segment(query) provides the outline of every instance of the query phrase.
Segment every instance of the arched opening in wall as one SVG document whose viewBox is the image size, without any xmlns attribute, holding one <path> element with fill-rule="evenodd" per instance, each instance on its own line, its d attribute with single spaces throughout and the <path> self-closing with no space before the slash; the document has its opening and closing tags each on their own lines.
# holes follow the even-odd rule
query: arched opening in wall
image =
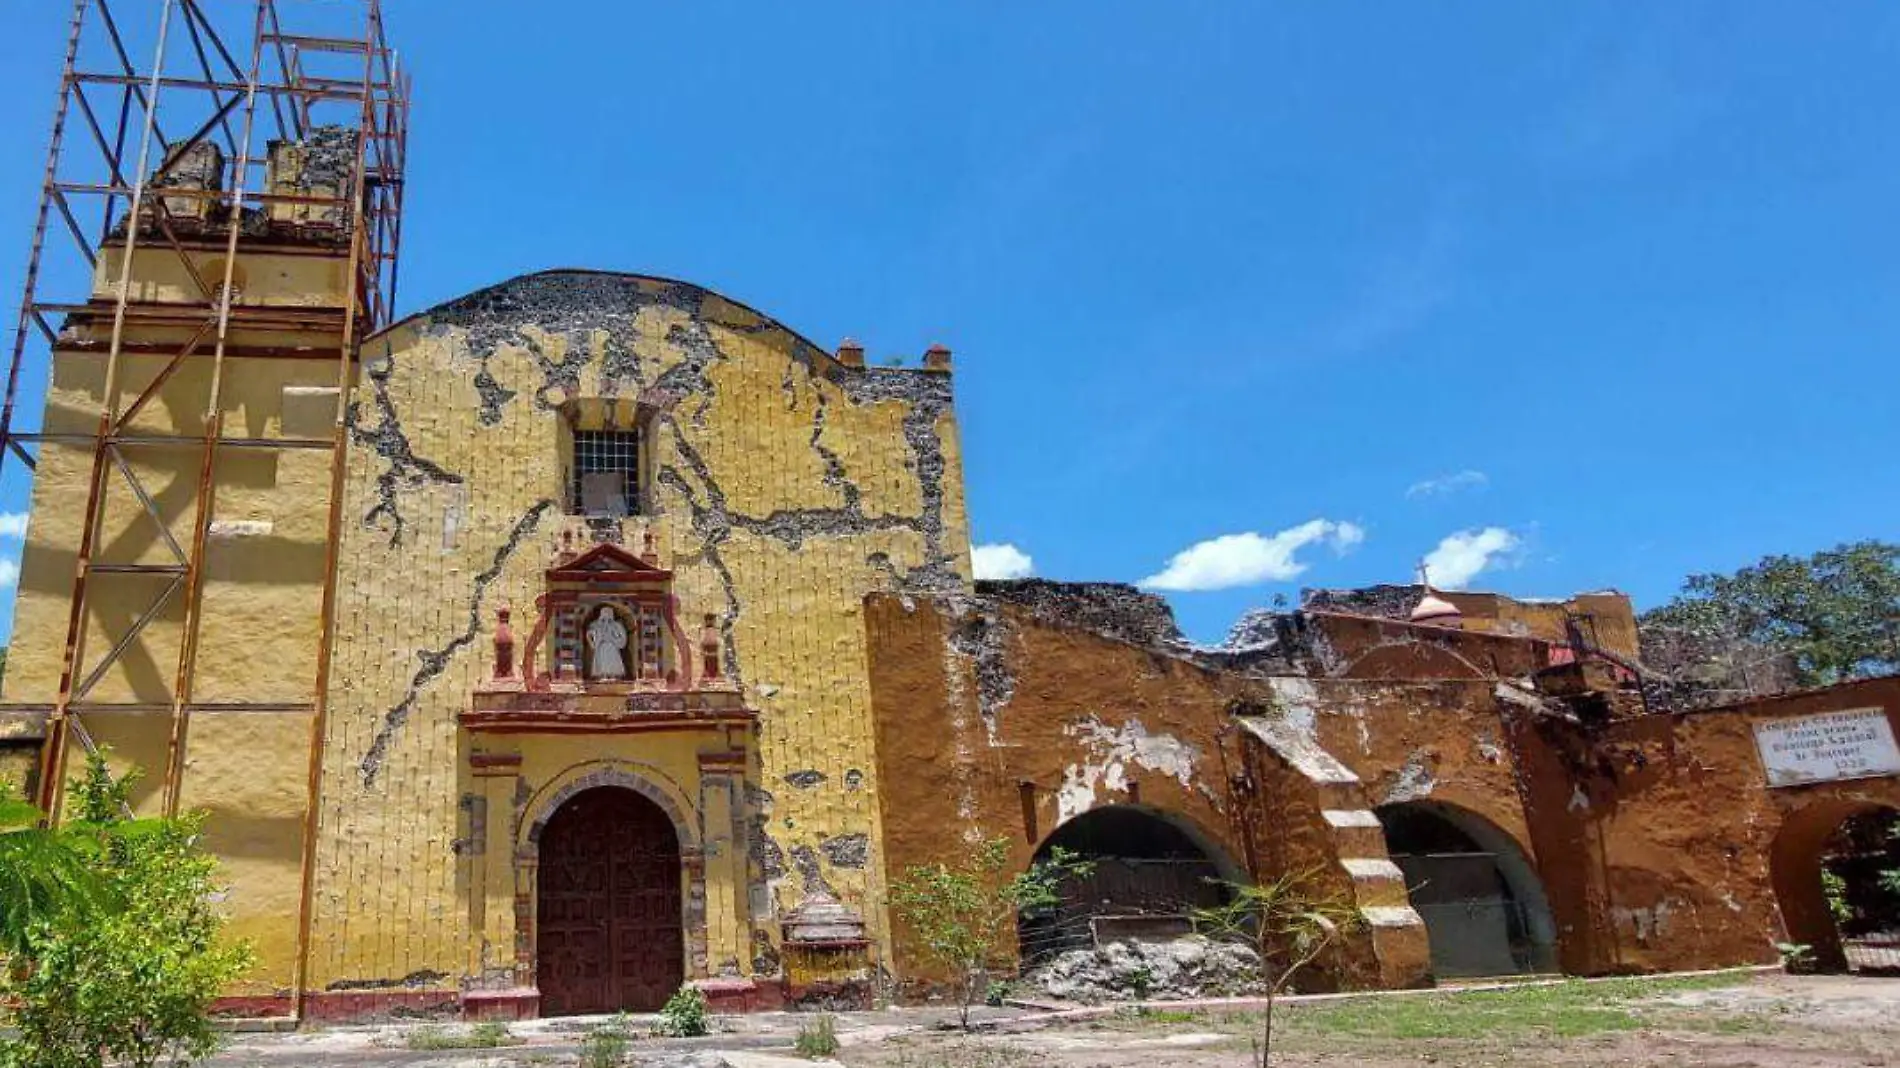
<svg viewBox="0 0 1900 1068">
<path fill-rule="evenodd" d="M 580 791 L 557 810 L 540 833 L 537 883 L 536 972 L 543 1014 L 551 1016 L 659 1009 L 683 981 L 682 873 L 679 841 L 668 814 L 654 802 L 629 789 L 607 786 Z"/>
<path fill-rule="evenodd" d="M 1146 807 L 1119 805 L 1091 810 L 1058 827 L 1038 848 L 1034 862 L 1048 861 L 1058 847 L 1093 865 L 1086 875 L 1065 877 L 1058 888 L 1059 903 L 1051 908 L 1025 912 L 1018 917 L 1019 954 L 1024 969 L 1065 951 L 1125 940 L 1160 941 L 1191 933 L 1193 910 L 1221 905 L 1229 898 L 1224 883 L 1240 879 L 1240 870 L 1202 831 L 1187 820 Z"/>
<path fill-rule="evenodd" d="M 1555 927 L 1541 882 L 1523 851 L 1506 832 L 1468 810 L 1433 802 L 1406 802 L 1377 809 L 1391 859 L 1403 873 L 1411 905 L 1426 923 L 1434 975 L 1440 978 L 1542 973 L 1556 970 Z"/>
<path fill-rule="evenodd" d="M 1871 802 L 1829 802 L 1811 805 L 1789 816 L 1777 835 L 1771 856 L 1772 877 L 1789 943 L 1808 947 L 1804 963 L 1820 971 L 1900 975 L 1900 809 Z"/>
</svg>

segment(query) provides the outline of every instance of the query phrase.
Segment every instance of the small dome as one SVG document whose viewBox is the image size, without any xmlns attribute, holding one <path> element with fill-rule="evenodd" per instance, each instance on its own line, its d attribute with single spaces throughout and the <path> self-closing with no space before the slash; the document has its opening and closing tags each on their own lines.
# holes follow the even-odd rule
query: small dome
<svg viewBox="0 0 1900 1068">
<path fill-rule="evenodd" d="M 1428 587 L 1424 595 L 1410 614 L 1410 621 L 1417 623 L 1433 623 L 1443 625 L 1454 625 L 1462 619 L 1462 613 L 1454 604 L 1440 597 Z"/>
</svg>

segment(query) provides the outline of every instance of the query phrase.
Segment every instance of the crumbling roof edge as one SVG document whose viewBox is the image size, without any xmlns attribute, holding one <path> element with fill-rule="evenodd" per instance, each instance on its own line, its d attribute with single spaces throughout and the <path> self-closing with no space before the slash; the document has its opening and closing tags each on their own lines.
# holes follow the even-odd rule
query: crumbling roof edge
<svg viewBox="0 0 1900 1068">
<path fill-rule="evenodd" d="M 646 281 L 667 285 L 687 287 L 718 298 L 784 331 L 798 341 L 820 352 L 830 352 L 827 348 L 812 342 L 810 338 L 750 304 L 737 300 L 706 286 L 686 280 L 634 271 L 623 271 L 594 268 L 556 267 L 527 272 L 442 300 L 426 308 L 411 313 L 390 323 L 364 339 L 365 343 L 385 336 L 403 327 L 436 314 L 453 305 L 533 279 L 561 275 L 602 277 L 627 280 Z M 891 368 L 880 366 L 866 370 L 915 370 L 910 368 Z"/>
<path fill-rule="evenodd" d="M 1549 639 L 1527 634 L 1523 635 L 1471 629 L 1390 617 L 1328 609 L 1299 608 L 1292 611 L 1297 613 L 1315 616 L 1327 616 L 1387 624 L 1446 633 L 1457 633 L 1496 639 L 1556 644 Z"/>
<path fill-rule="evenodd" d="M 1013 610 L 1013 614 L 1026 618 L 1045 628 L 1084 635 L 1111 644 L 1170 659 L 1211 676 L 1234 679 L 1250 680 L 1258 677 L 1211 666 L 1192 658 L 1187 651 L 1190 647 L 1184 644 L 1172 646 L 1144 644 L 1081 625 L 1053 618 L 1041 613 L 1022 603 L 974 592 L 926 593 L 891 590 L 873 590 L 865 598 L 880 597 L 915 600 L 922 599 L 936 603 L 953 602 L 958 599 L 980 601 L 989 606 L 1004 610 Z"/>
<path fill-rule="evenodd" d="M 1861 687 L 1871 687 L 1879 684 L 1900 685 L 1900 675 L 1847 680 L 1822 686 L 1802 688 L 1775 694 L 1756 695 L 1721 704 L 1692 708 L 1663 710 L 1660 714 L 1683 717 L 1725 712 L 1736 712 L 1751 706 L 1760 706 L 1803 698 L 1834 691 L 1849 690 Z"/>
</svg>

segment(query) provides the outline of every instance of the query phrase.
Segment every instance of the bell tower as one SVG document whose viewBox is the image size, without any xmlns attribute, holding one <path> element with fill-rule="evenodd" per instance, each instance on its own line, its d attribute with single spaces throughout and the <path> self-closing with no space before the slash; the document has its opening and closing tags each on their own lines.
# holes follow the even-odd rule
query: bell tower
<svg viewBox="0 0 1900 1068">
<path fill-rule="evenodd" d="M 28 779 L 43 808 L 59 813 L 64 784 L 89 752 L 142 772 L 133 802 L 145 814 L 201 809 L 239 903 L 233 933 L 257 943 L 260 988 L 300 990 L 318 741 L 322 736 L 350 387 L 361 339 L 391 319 L 400 226 L 408 86 L 387 43 L 378 0 L 315 5 L 264 0 L 206 5 L 198 0 L 73 0 L 49 152 L 0 418 L 0 482 L 31 502 L 0 719 L 13 752 L 0 774 Z"/>
</svg>

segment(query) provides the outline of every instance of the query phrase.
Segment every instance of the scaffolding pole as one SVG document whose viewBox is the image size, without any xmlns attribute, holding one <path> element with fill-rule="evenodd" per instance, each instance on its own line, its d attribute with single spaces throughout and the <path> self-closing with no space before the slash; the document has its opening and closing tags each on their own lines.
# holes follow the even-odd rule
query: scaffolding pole
<svg viewBox="0 0 1900 1068">
<path fill-rule="evenodd" d="M 46 448 L 88 449 L 91 463 L 69 584 L 56 692 L 46 695 L 37 799 L 53 821 L 60 818 L 69 747 L 97 751 L 82 716 L 95 711 L 168 717 L 161 811 L 174 816 L 182 803 L 192 713 L 226 708 L 307 716 L 309 728 L 295 991 L 299 1016 L 307 971 L 315 854 L 347 435 L 346 405 L 361 339 L 389 324 L 394 306 L 410 90 L 386 36 L 379 0 L 243 0 L 73 0 L 47 153 L 0 412 L 0 474 L 14 464 L 33 478 Z M 216 513 L 219 456 L 225 449 L 330 451 L 330 492 L 319 631 L 309 702 L 200 702 L 195 699 L 200 635 L 204 627 L 207 541 Z M 226 433 L 227 376 L 235 360 L 334 360 L 335 408 L 329 437 Z M 275 307 L 245 300 L 238 263 L 245 252 L 327 256 L 345 261 L 342 308 Z M 59 355 L 97 360 L 104 370 L 95 431 L 42 425 L 21 402 L 28 381 L 51 383 Z M 277 144 L 307 142 L 321 131 L 354 139 L 352 163 L 331 188 L 284 188 L 272 178 Z M 176 626 L 177 649 L 168 694 L 99 701 L 93 693 L 159 626 Z M 188 531 L 177 532 L 140 476 L 139 457 L 196 451 Z M 139 422 L 162 392 L 170 407 L 195 390 L 203 427 L 155 429 Z M 153 299 L 134 284 L 161 263 L 176 265 L 190 298 Z M 96 653 L 88 648 L 103 598 L 129 608 L 130 622 Z M 137 545 L 141 532 L 156 556 L 113 557 L 118 538 Z M 190 161 L 215 160 L 215 174 L 188 174 Z M 292 346 L 259 341 L 270 332 L 296 334 Z M 187 366 L 204 370 L 202 386 L 177 374 Z M 155 364 L 151 380 L 135 385 L 136 370 Z"/>
</svg>

